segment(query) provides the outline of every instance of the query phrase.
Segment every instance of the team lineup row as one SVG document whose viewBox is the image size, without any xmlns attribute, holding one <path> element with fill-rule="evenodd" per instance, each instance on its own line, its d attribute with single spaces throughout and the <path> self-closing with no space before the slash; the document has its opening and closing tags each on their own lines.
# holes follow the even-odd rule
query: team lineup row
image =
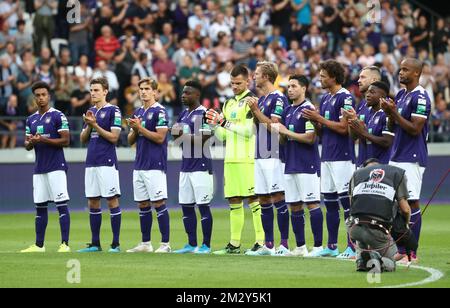
<svg viewBox="0 0 450 308">
<path fill-rule="evenodd" d="M 270 62 L 259 62 L 254 76 L 258 97 L 248 90 L 249 73 L 245 66 L 237 66 L 230 72 L 232 89 L 235 95 L 224 104 L 222 111 L 208 110 L 200 105 L 201 85 L 195 80 L 187 81 L 182 94 L 182 102 L 187 108 L 180 115 L 175 125 L 169 129 L 165 108 L 156 101 L 158 86 L 155 80 L 146 77 L 139 82 L 139 93 L 142 105 L 127 122 L 130 127 L 128 142 L 136 147 L 136 159 L 133 177 L 134 199 L 138 203 L 142 235 L 142 242 L 128 252 L 153 252 L 150 238 L 153 206 L 156 211 L 161 234 L 161 245 L 155 252 L 170 252 L 169 238 L 170 230 L 169 214 L 165 202 L 167 198 L 167 134 L 171 133 L 184 150 L 179 185 L 179 202 L 183 211 L 183 221 L 189 242 L 175 253 L 210 253 L 213 218 L 209 205 L 213 197 L 213 178 L 209 147 L 204 145 L 212 135 L 226 143 L 225 168 L 225 196 L 230 204 L 230 242 L 215 254 L 241 253 L 240 241 L 244 222 L 243 201 L 247 198 L 253 217 L 256 245 L 245 254 L 254 255 L 282 255 L 355 257 L 355 249 L 349 237 L 345 252 L 339 253 L 337 245 L 340 203 L 347 219 L 350 213 L 349 183 L 356 166 L 360 167 L 366 159 L 371 158 L 400 167 L 406 171 L 414 234 L 419 239 L 421 218 L 419 204 L 422 177 L 427 161 L 427 121 L 430 111 L 430 101 L 426 92 L 418 83 L 423 65 L 416 59 L 404 59 L 399 74 L 400 81 L 405 87 L 393 100 L 387 97 L 390 88 L 381 81 L 380 71 L 375 67 L 365 67 L 360 74 L 359 85 L 366 98 L 356 106 L 354 97 L 343 86 L 345 69 L 333 59 L 322 63 L 320 69 L 321 86 L 329 92 L 321 99 L 319 111 L 305 97 L 310 83 L 305 76 L 295 75 L 290 77 L 287 97 L 273 86 L 278 73 L 276 65 Z M 80 139 L 88 145 L 86 161 L 85 191 L 90 211 L 91 244 L 78 252 L 101 252 L 100 237 L 101 216 L 100 199 L 105 197 L 110 208 L 113 239 L 110 252 L 120 252 L 121 211 L 119 205 L 120 188 L 115 146 L 120 135 L 122 120 L 120 109 L 106 102 L 108 84 L 105 78 L 92 79 L 90 89 L 93 105 L 83 117 L 85 123 Z M 60 215 L 62 242 L 59 252 L 71 251 L 68 245 L 70 220 L 66 176 L 67 169 L 63 149 L 70 141 L 68 122 L 62 113 L 50 107 L 48 85 L 40 82 L 32 86 L 39 110 L 27 119 L 25 148 L 36 152 L 36 163 L 33 183 L 36 208 L 36 243 L 23 252 L 45 251 L 44 238 L 48 219 L 47 202 L 55 202 Z M 309 253 L 305 243 L 303 206 L 309 209 L 314 242 L 313 250 Z M 322 248 L 323 215 L 320 206 L 320 194 L 324 196 L 328 234 L 328 245 Z M 204 237 L 201 247 L 197 245 L 195 204 L 199 207 Z M 274 247 L 274 206 L 277 210 L 277 219 L 282 241 L 278 248 Z M 296 248 L 291 251 L 287 248 L 290 221 L 296 238 Z M 359 139 L 359 155 L 355 162 L 354 142 Z M 321 156 L 318 147 L 319 137 L 322 145 Z M 399 246 L 399 256 L 405 255 Z"/>
</svg>

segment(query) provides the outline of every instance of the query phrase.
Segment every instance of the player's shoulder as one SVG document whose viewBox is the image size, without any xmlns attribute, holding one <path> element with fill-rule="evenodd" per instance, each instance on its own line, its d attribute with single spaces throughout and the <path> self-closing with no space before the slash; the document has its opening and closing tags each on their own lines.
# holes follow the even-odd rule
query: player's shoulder
<svg viewBox="0 0 450 308">
<path fill-rule="evenodd" d="M 152 108 L 150 109 L 156 110 L 158 112 L 165 112 L 166 110 L 166 108 L 161 104 L 157 102 L 152 106 Z"/>
<path fill-rule="evenodd" d="M 424 88 L 420 85 L 419 85 L 412 91 L 412 95 L 419 100 L 419 103 L 426 104 L 430 99 L 428 93 L 425 88 Z"/>
<path fill-rule="evenodd" d="M 408 91 L 404 88 L 402 89 L 400 89 L 400 90 L 395 97 L 395 100 L 397 100 L 404 96 L 407 92 Z"/>
<path fill-rule="evenodd" d="M 107 110 L 111 110 L 111 112 L 119 112 L 119 113 L 121 112 L 119 107 L 115 105 L 113 105 L 109 103 L 107 103 L 104 108 Z"/>
<path fill-rule="evenodd" d="M 351 92 L 347 89 L 346 88 L 342 88 L 336 93 L 336 97 L 339 99 L 341 99 L 346 100 L 351 99 L 353 100 L 354 98 Z"/>
<path fill-rule="evenodd" d="M 311 102 L 312 101 L 306 100 L 303 104 L 302 106 L 304 110 L 305 109 L 316 110 L 316 109 L 315 105 Z"/>
<path fill-rule="evenodd" d="M 39 117 L 39 113 L 37 110 L 36 112 L 32 114 L 27 117 L 27 121 L 33 120 L 35 118 Z"/>
</svg>

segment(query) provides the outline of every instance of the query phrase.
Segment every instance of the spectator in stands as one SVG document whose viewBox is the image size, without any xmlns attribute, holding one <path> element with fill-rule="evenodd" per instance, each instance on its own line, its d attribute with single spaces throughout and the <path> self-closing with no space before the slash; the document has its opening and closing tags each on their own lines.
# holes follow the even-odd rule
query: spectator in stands
<svg viewBox="0 0 450 308">
<path fill-rule="evenodd" d="M 222 32 L 218 34 L 218 45 L 213 49 L 212 53 L 214 54 L 216 61 L 220 63 L 224 63 L 229 61 L 233 61 L 235 57 L 235 55 L 233 51 L 230 46 L 230 40 L 226 33 Z"/>
<path fill-rule="evenodd" d="M 55 29 L 53 14 L 53 10 L 56 10 L 58 6 L 58 1 L 54 0 L 35 0 L 34 3 L 35 9 L 36 11 L 34 19 L 34 32 L 35 42 L 34 49 L 36 53 L 41 49 L 43 42 L 45 42 L 47 47 L 51 47 L 51 40 L 53 37 Z"/>
<path fill-rule="evenodd" d="M 396 33 L 396 17 L 394 11 L 392 10 L 390 1 L 386 0 L 382 2 L 381 18 L 382 34 L 382 41 L 388 45 L 388 51 L 392 50 L 393 48 L 393 38 Z"/>
<path fill-rule="evenodd" d="M 0 120 L 0 125 L 1 141 L 0 148 L 8 148 L 12 149 L 16 147 L 17 135 L 17 129 L 18 121 L 12 120 Z M 0 106 L 0 117 L 6 116 L 10 116 L 10 117 L 18 115 L 18 100 L 16 95 L 10 95 L 7 102 L 4 106 Z"/>
<path fill-rule="evenodd" d="M 80 10 L 80 23 L 73 23 L 68 26 L 70 27 L 69 34 L 69 40 L 70 50 L 72 58 L 72 65 L 76 65 L 79 59 L 80 55 L 85 54 L 89 54 L 89 34 L 92 30 L 92 20 L 85 3 L 81 3 Z"/>
<path fill-rule="evenodd" d="M 214 60 L 214 56 L 212 54 L 207 56 L 203 62 L 200 67 L 200 72 L 198 78 L 202 86 L 203 90 L 203 100 L 208 102 L 202 103 L 202 105 L 209 105 L 217 96 L 216 88 L 217 72 L 216 74 L 217 65 Z"/>
<path fill-rule="evenodd" d="M 189 8 L 187 0 L 179 0 L 175 10 L 174 9 L 173 18 L 173 23 L 175 31 L 176 35 L 177 33 L 178 38 L 183 38 L 187 36 L 188 28 L 189 30 L 188 23 L 188 18 L 190 14 Z"/>
<path fill-rule="evenodd" d="M 163 50 L 158 53 L 156 61 L 153 64 L 153 68 L 154 74 L 159 75 L 162 73 L 165 73 L 167 77 L 171 80 L 177 76 L 175 76 L 177 69 L 176 64 L 168 58 L 167 52 Z"/>
<path fill-rule="evenodd" d="M 365 44 L 364 46 L 363 53 L 358 59 L 358 63 L 363 67 L 370 66 L 374 65 L 375 61 L 374 52 L 374 48 L 369 44 Z"/>
<path fill-rule="evenodd" d="M 207 36 L 209 33 L 210 22 L 209 18 L 204 15 L 202 6 L 199 4 L 195 4 L 193 12 L 194 14 L 189 17 L 188 20 L 188 25 L 189 29 L 194 30 L 199 26 L 200 26 L 200 35 L 203 37 Z"/>
<path fill-rule="evenodd" d="M 33 40 L 32 35 L 28 30 L 27 32 L 25 28 L 26 22 L 22 19 L 17 21 L 17 31 L 15 41 L 16 46 L 15 44 L 16 49 L 19 54 L 23 53 L 26 50 L 33 50 Z"/>
<path fill-rule="evenodd" d="M 14 88 L 14 83 L 16 78 L 14 73 L 10 66 L 10 61 L 8 55 L 3 55 L 0 59 L 1 64 L 0 75 L 0 107 L 5 106 L 7 102 L 9 97 L 13 94 Z"/>
<path fill-rule="evenodd" d="M 19 115 L 23 116 L 27 115 L 27 112 L 31 113 L 33 111 L 37 109 L 34 103 L 31 87 L 34 82 L 38 81 L 37 75 L 35 71 L 35 66 L 33 62 L 28 60 L 23 62 L 22 68 L 17 78 L 17 88 L 19 92 Z"/>
<path fill-rule="evenodd" d="M 443 94 L 439 92 L 436 98 L 436 104 L 435 109 L 432 113 L 433 137 L 433 142 L 446 142 L 450 141 L 450 112 L 447 108 L 447 104 L 443 98 Z"/>
<path fill-rule="evenodd" d="M 117 49 L 118 50 L 121 46 L 117 38 L 113 34 L 111 27 L 104 25 L 101 30 L 101 36 L 96 40 L 95 44 L 96 60 L 97 65 L 101 60 L 105 61 L 109 64 L 112 61 Z"/>
<path fill-rule="evenodd" d="M 67 115 L 71 112 L 71 95 L 75 89 L 75 85 L 72 78 L 69 75 L 66 67 L 60 66 L 57 70 L 55 90 L 55 108 Z"/>
<path fill-rule="evenodd" d="M 310 52 L 312 51 L 323 52 L 327 45 L 327 43 L 322 37 L 320 34 L 319 29 L 317 25 L 311 25 L 310 29 L 309 30 L 309 34 L 305 35 L 303 38 L 302 42 L 302 46 L 303 50 Z"/>
<path fill-rule="evenodd" d="M 127 103 L 124 108 L 124 116 L 127 117 L 131 117 L 136 109 L 140 107 L 141 105 L 139 94 L 139 87 L 138 83 L 141 78 L 137 75 L 132 75 L 131 77 L 130 84 L 125 90 L 125 92 L 124 92 Z"/>
<path fill-rule="evenodd" d="M 110 104 L 118 106 L 118 91 L 120 87 L 120 85 L 117 76 L 113 71 L 109 69 L 107 64 L 105 60 L 100 60 L 97 65 L 97 69 L 94 71 L 93 78 L 105 77 L 108 81 L 109 86 L 109 90 L 107 98 L 107 100 Z"/>
<path fill-rule="evenodd" d="M 268 38 L 268 43 L 271 44 L 272 42 L 276 42 L 278 46 L 284 49 L 287 49 L 288 46 L 286 38 L 281 34 L 281 28 L 277 26 L 274 26 L 272 31 L 272 35 Z"/>
<path fill-rule="evenodd" d="M 89 59 L 87 55 L 86 54 L 82 54 L 79 59 L 78 65 L 72 71 L 68 70 L 76 76 L 74 77 L 84 77 L 87 79 L 85 80 L 90 80 L 92 78 L 93 72 L 92 68 L 89 65 Z"/>
<path fill-rule="evenodd" d="M 167 54 L 168 53 L 169 57 L 171 57 L 175 51 L 176 46 L 175 45 L 175 36 L 173 33 L 173 28 L 171 24 L 169 23 L 165 23 L 164 25 L 163 23 L 162 33 L 159 37 L 160 41 L 162 45 L 162 49 L 166 50 Z"/>
<path fill-rule="evenodd" d="M 438 92 L 444 92 L 446 88 L 448 88 L 449 84 L 450 74 L 450 66 L 445 64 L 445 59 L 443 54 L 437 54 L 436 59 L 436 66 L 435 64 L 432 70 L 432 75 L 434 76 Z"/>
<path fill-rule="evenodd" d="M 153 25 L 156 33 L 161 33 L 163 24 L 168 22 L 171 23 L 174 19 L 173 14 L 169 9 L 167 1 L 163 0 L 158 0 L 157 9 L 158 7 L 156 14 L 154 14 L 154 23 Z"/>
<path fill-rule="evenodd" d="M 184 87 L 184 85 L 188 80 L 193 79 L 198 79 L 198 75 L 200 71 L 200 69 L 198 66 L 194 66 L 193 61 L 193 60 L 190 55 L 186 55 L 184 58 L 184 65 L 181 67 L 178 75 L 180 87 Z"/>
<path fill-rule="evenodd" d="M 418 27 L 414 28 L 411 32 L 411 42 L 417 51 L 424 50 L 428 50 L 431 37 L 430 35 L 430 31 L 428 27 L 428 22 L 427 18 L 423 15 L 419 17 L 418 23 Z"/>
<path fill-rule="evenodd" d="M 131 75 L 136 75 L 142 79 L 146 77 L 151 77 L 154 75 L 152 65 L 151 67 L 151 62 L 148 61 L 148 58 L 146 53 L 140 53 L 137 60 L 134 64 L 131 70 Z"/>
<path fill-rule="evenodd" d="M 63 66 L 68 67 L 66 68 L 72 67 L 72 58 L 71 53 L 69 48 L 65 47 L 60 49 L 59 56 L 57 60 L 57 64 L 56 64 L 59 68 L 59 66 Z"/>
<path fill-rule="evenodd" d="M 434 93 L 435 93 L 436 83 L 435 78 L 432 73 L 432 67 L 430 63 L 428 62 L 424 62 L 424 63 L 421 76 L 419 82 L 422 87 L 426 90 L 430 99 L 431 104 L 431 108 L 434 109 L 435 104 Z"/>
<path fill-rule="evenodd" d="M 172 58 L 173 63 L 175 63 L 178 72 L 179 70 L 183 64 L 184 59 L 183 61 L 185 55 L 190 55 L 194 62 L 195 67 L 196 66 L 198 65 L 197 57 L 196 59 L 195 54 L 192 50 L 192 46 L 191 43 L 189 39 L 185 38 L 180 43 L 180 47 L 174 54 Z M 170 73 L 166 75 L 170 76 Z"/>
<path fill-rule="evenodd" d="M 443 18 L 439 18 L 436 23 L 436 28 L 434 32 L 432 34 L 433 50 L 435 58 L 439 53 L 444 53 L 446 52 L 447 42 L 449 38 L 450 40 L 450 33 L 449 29 L 445 25 L 445 21 Z"/>
<path fill-rule="evenodd" d="M 70 98 L 71 106 L 71 116 L 77 117 L 81 117 L 89 109 L 91 104 L 90 102 L 91 98 L 88 86 L 88 80 L 84 77 L 77 77 L 77 85 L 70 95 L 71 99 Z"/>
<path fill-rule="evenodd" d="M 51 90 L 54 90 L 55 86 L 55 77 L 52 72 L 50 62 L 48 61 L 42 61 L 38 67 L 37 68 L 38 74 L 37 72 L 37 77 L 39 81 L 43 81 L 49 85 Z M 65 66 L 61 66 L 59 67 L 63 67 Z"/>
<path fill-rule="evenodd" d="M 163 105 L 166 109 L 167 114 L 169 118 L 169 125 L 173 124 L 174 120 L 174 112 L 176 107 L 176 93 L 175 89 L 173 85 L 167 77 L 166 73 L 161 73 L 158 77 L 159 103 Z"/>
<path fill-rule="evenodd" d="M 254 35 L 253 29 L 247 28 L 243 33 L 236 31 L 234 35 L 233 51 L 235 56 L 235 65 L 241 64 L 248 65 L 250 55 L 253 48 L 252 40 Z"/>
<path fill-rule="evenodd" d="M 18 18 L 19 20 L 20 4 L 18 0 L 3 0 L 0 4 L 0 18 L 5 22 L 3 23 L 8 23 L 9 29 L 13 31 L 9 34 L 15 34 Z"/>
<path fill-rule="evenodd" d="M 219 42 L 220 36 L 219 38 L 219 33 L 225 33 L 226 36 L 229 37 L 231 36 L 231 30 L 229 26 L 225 23 L 225 17 L 223 13 L 219 12 L 216 17 L 215 21 L 212 24 L 209 29 L 209 35 L 213 42 Z"/>
<path fill-rule="evenodd" d="M 400 24 L 398 24 L 396 33 L 393 38 L 393 43 L 394 53 L 397 59 L 398 60 L 399 60 L 405 56 L 408 47 L 410 43 L 409 38 L 409 33 L 405 31 L 405 29 L 404 25 Z"/>
<path fill-rule="evenodd" d="M 202 63 L 204 62 L 208 55 L 209 56 L 211 54 L 212 44 L 211 40 L 209 36 L 206 36 L 202 38 L 201 42 L 201 46 L 196 52 L 197 59 Z"/>
</svg>

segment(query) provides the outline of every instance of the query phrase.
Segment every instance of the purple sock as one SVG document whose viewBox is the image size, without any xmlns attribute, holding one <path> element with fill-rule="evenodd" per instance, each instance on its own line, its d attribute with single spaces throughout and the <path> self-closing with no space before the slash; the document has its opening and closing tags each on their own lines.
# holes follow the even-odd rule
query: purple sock
<svg viewBox="0 0 450 308">
<path fill-rule="evenodd" d="M 333 250 L 337 248 L 338 239 L 338 235 L 340 222 L 339 206 L 338 197 L 337 193 L 333 193 L 329 194 L 324 194 L 324 202 L 327 210 L 326 215 L 327 226 L 328 232 L 328 248 Z"/>
<path fill-rule="evenodd" d="M 152 210 L 150 206 L 144 208 L 140 208 L 140 214 L 139 212 L 141 230 L 142 236 L 142 242 L 150 242 L 151 238 L 152 219 Z"/>
<path fill-rule="evenodd" d="M 203 235 L 203 242 L 206 246 L 210 247 L 211 237 L 213 224 L 213 220 L 210 207 L 209 205 L 200 205 L 198 206 L 201 216 L 201 220 Z"/>
<path fill-rule="evenodd" d="M 348 195 L 348 193 L 341 193 L 343 194 L 339 194 L 339 199 L 344 210 L 344 216 L 345 220 L 350 217 L 350 199 Z M 349 235 L 347 232 L 347 247 L 350 247 L 354 252 L 355 250 L 354 245 L 353 245 Z"/>
<path fill-rule="evenodd" d="M 111 226 L 113 234 L 113 238 L 112 245 L 113 248 L 120 246 L 120 238 L 121 218 L 121 213 L 120 206 L 116 208 L 110 209 Z"/>
<path fill-rule="evenodd" d="M 197 245 L 197 218 L 195 210 L 195 205 L 184 205 L 182 206 L 183 216 L 183 221 L 186 233 L 187 232 L 189 245 L 196 247 Z"/>
<path fill-rule="evenodd" d="M 102 221 L 102 213 L 101 209 L 90 209 L 90 224 L 92 236 L 92 237 L 91 245 L 96 246 L 100 247 L 100 232 Z"/>
<path fill-rule="evenodd" d="M 170 224 L 169 213 L 167 208 L 165 204 L 156 209 L 158 222 L 161 235 L 161 242 L 165 243 L 169 243 L 170 233 Z"/>
<path fill-rule="evenodd" d="M 59 214 L 59 219 L 61 234 L 61 241 L 67 245 L 68 245 L 69 241 L 70 223 L 70 216 L 68 208 L 67 203 L 57 203 L 56 206 L 58 210 Z"/>
<path fill-rule="evenodd" d="M 274 232 L 273 228 L 274 222 L 274 218 L 273 205 L 271 204 L 261 204 L 261 216 L 263 227 L 265 234 L 265 242 L 267 247 L 269 248 L 273 248 L 274 236 Z"/>
<path fill-rule="evenodd" d="M 277 210 L 277 220 L 280 233 L 281 237 L 281 245 L 282 245 L 287 248 L 289 235 L 289 211 L 287 205 L 284 200 L 274 204 L 274 205 Z"/>
<path fill-rule="evenodd" d="M 292 228 L 295 235 L 297 248 L 305 245 L 305 225 L 304 210 L 300 210 L 302 211 L 295 212 L 291 212 L 291 216 Z"/>
<path fill-rule="evenodd" d="M 320 207 L 309 211 L 311 212 L 310 213 L 310 219 L 311 227 L 314 239 L 314 247 L 321 247 L 323 243 L 323 214 L 321 209 Z"/>
<path fill-rule="evenodd" d="M 422 217 L 420 208 L 416 208 L 418 209 L 411 209 L 411 217 L 410 221 L 412 225 L 411 230 L 415 237 L 416 237 L 418 244 L 419 242 L 421 229 L 422 221 Z"/>
<path fill-rule="evenodd" d="M 48 208 L 47 203 L 39 203 L 41 204 L 36 204 L 36 213 L 35 224 L 36 240 L 35 245 L 42 248 L 44 245 L 45 234 L 48 222 Z"/>
</svg>

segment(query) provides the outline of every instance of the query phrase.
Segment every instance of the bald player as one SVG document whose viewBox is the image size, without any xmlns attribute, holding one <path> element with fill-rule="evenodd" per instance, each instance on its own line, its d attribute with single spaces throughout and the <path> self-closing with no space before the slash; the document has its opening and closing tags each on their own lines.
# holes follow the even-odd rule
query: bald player
<svg viewBox="0 0 450 308">
<path fill-rule="evenodd" d="M 408 202 L 411 208 L 411 217 L 412 231 L 418 242 L 420 237 L 421 221 L 421 214 L 419 204 L 423 173 L 427 164 L 428 151 L 427 149 L 428 127 L 427 123 L 430 115 L 431 105 L 429 96 L 425 89 L 419 85 L 419 79 L 422 73 L 423 63 L 417 59 L 411 58 L 407 58 L 401 62 L 399 74 L 399 80 L 406 88 L 401 90 L 396 96 L 394 102 L 390 99 L 381 99 L 381 107 L 388 117 L 388 129 L 395 134 L 390 160 L 390 164 L 404 169 L 408 180 L 407 185 L 409 193 L 409 197 Z M 399 254 L 396 259 L 403 259 L 403 261 L 408 261 L 403 248 L 399 246 Z M 412 252 L 411 256 L 413 262 L 417 262 L 417 252 Z"/>
</svg>

